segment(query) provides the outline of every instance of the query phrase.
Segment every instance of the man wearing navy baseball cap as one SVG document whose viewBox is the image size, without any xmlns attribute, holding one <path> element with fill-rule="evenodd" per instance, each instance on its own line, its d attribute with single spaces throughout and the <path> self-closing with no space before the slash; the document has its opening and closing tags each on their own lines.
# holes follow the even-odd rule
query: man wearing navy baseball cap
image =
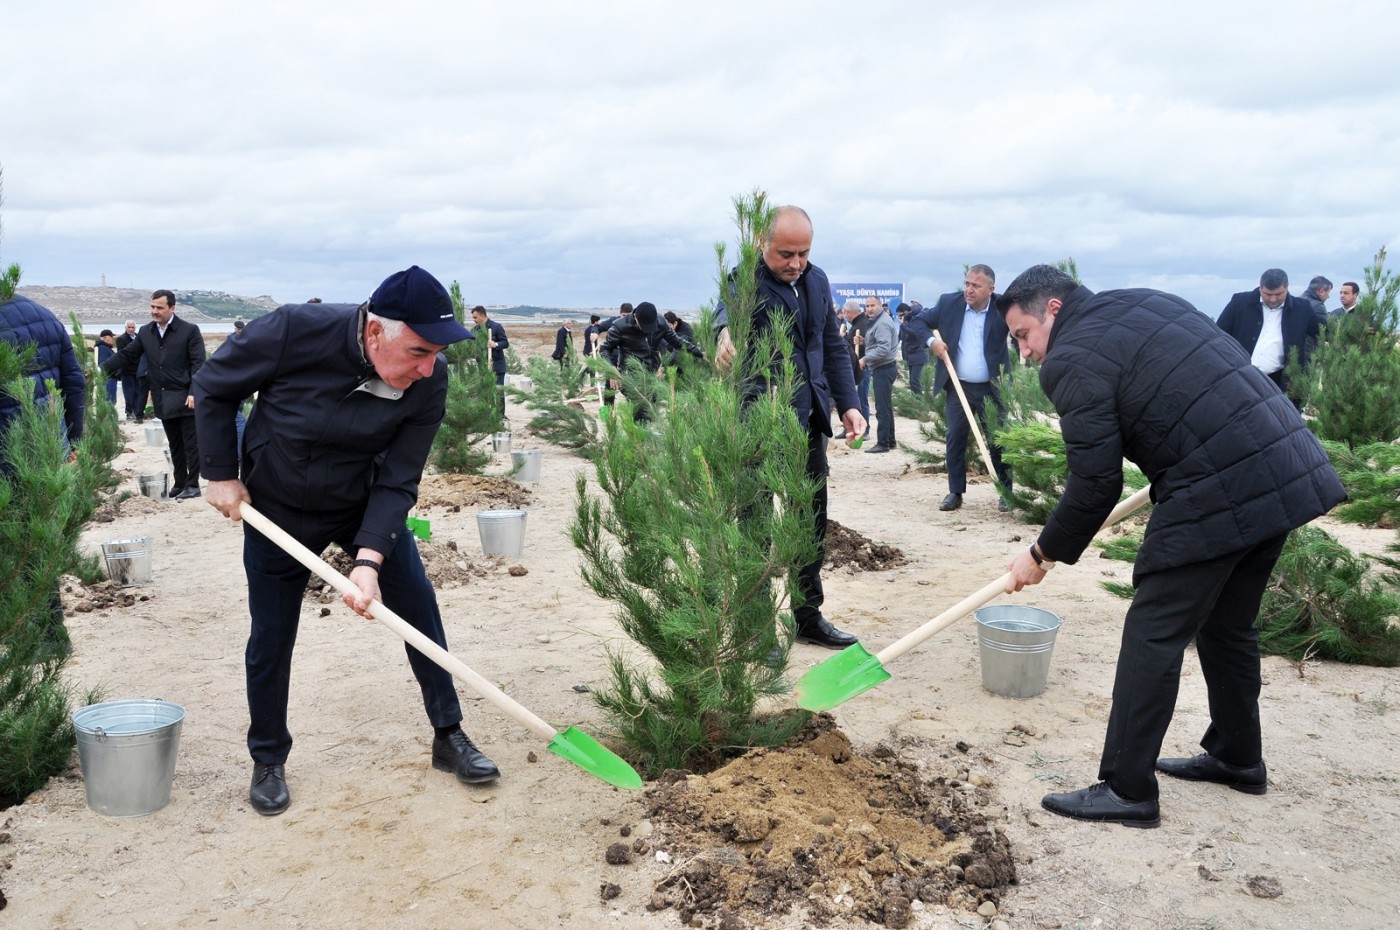
<svg viewBox="0 0 1400 930">
<path fill-rule="evenodd" d="M 433 275 L 416 266 L 388 277 L 365 304 L 290 304 L 247 324 L 240 338 L 227 340 L 201 368 L 193 383 L 207 502 L 236 522 L 242 501 L 252 502 L 270 519 L 316 553 L 335 542 L 354 558 L 350 580 L 359 591 L 344 596 L 344 604 L 367 618 L 370 603 L 377 598 L 445 649 L 444 624 L 405 517 L 415 502 L 426 459 L 445 412 L 447 365 L 438 353 L 447 345 L 474 337 L 455 317 L 448 293 Z M 291 802 L 283 768 L 293 746 L 287 720 L 291 662 L 308 570 L 260 533 L 244 525 L 244 554 L 251 628 L 245 659 L 249 711 L 248 748 L 254 764 L 249 802 L 260 815 L 279 815 Z M 462 711 L 451 676 L 410 646 L 406 648 L 434 734 L 431 765 L 467 783 L 493 782 L 500 772 L 461 729 Z M 242 401 L 256 394 L 258 399 L 247 424 L 240 468 L 234 417 Z M 373 774 L 356 773 L 357 785 Z"/>
</svg>

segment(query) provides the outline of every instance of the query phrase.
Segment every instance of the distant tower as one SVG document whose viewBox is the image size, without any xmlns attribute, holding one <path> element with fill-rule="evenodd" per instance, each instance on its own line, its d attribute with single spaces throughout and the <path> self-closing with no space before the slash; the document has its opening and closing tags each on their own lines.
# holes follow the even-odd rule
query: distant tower
<svg viewBox="0 0 1400 930">
<path fill-rule="evenodd" d="M 105 277 L 105 272 L 101 276 L 101 286 L 105 288 L 107 285 Z"/>
</svg>

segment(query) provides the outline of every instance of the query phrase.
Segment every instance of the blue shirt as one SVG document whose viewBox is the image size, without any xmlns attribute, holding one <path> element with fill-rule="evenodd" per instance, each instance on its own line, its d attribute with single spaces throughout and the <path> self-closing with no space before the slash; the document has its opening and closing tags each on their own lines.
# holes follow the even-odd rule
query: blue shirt
<svg viewBox="0 0 1400 930">
<path fill-rule="evenodd" d="M 991 378 L 984 351 L 985 330 L 990 304 L 981 311 L 975 311 L 969 306 L 965 306 L 964 318 L 957 349 L 955 365 L 959 377 L 963 382 L 980 383 L 990 382 Z"/>
</svg>

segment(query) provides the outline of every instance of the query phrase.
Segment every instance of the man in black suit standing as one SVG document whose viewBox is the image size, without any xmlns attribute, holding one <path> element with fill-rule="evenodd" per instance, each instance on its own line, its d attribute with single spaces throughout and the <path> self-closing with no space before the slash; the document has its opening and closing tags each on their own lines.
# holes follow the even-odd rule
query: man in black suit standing
<svg viewBox="0 0 1400 930">
<path fill-rule="evenodd" d="M 995 381 L 1010 370 L 1009 333 L 1002 315 L 994 311 L 995 272 L 986 264 L 976 264 L 969 266 L 962 291 L 942 295 L 934 308 L 910 319 L 910 331 L 922 338 L 937 357 L 933 393 L 945 392 L 947 428 L 945 453 L 950 491 L 938 507 L 942 512 L 959 509 L 966 489 L 967 449 L 971 426 L 951 383 L 948 367 L 950 357 L 975 416 L 980 414 L 988 397 L 995 403 L 999 416 L 1005 411 L 995 389 Z M 1001 449 L 986 436 L 997 479 L 1007 490 L 1011 485 L 1011 472 L 1001 459 Z M 998 510 L 1008 509 L 1003 499 Z"/>
<path fill-rule="evenodd" d="M 556 344 L 551 357 L 558 362 L 562 372 L 565 364 L 565 359 L 572 355 L 572 320 L 565 320 L 556 333 Z"/>
<path fill-rule="evenodd" d="M 137 362 L 144 355 L 148 370 L 147 376 L 155 412 L 167 435 L 175 482 L 170 492 L 171 499 L 182 500 L 200 497 L 200 464 L 194 417 L 194 398 L 190 388 L 194 375 L 204 363 L 206 355 L 202 334 L 197 325 L 177 318 L 174 311 L 176 298 L 171 290 L 162 289 L 154 292 L 150 304 L 152 322 L 138 330 L 135 337 L 101 366 L 108 375 L 114 374 L 127 364 Z"/>
<path fill-rule="evenodd" d="M 1288 276 L 1282 269 L 1272 268 L 1262 273 L 1259 288 L 1234 294 L 1217 321 L 1218 327 L 1233 337 L 1251 357 L 1251 363 L 1287 393 L 1288 383 L 1284 368 L 1295 354 L 1301 366 L 1306 367 L 1319 332 L 1319 324 L 1312 305 L 1308 301 L 1288 294 Z"/>
<path fill-rule="evenodd" d="M 500 323 L 490 319 L 486 310 L 482 305 L 472 308 L 471 315 L 479 335 L 486 336 L 490 353 L 491 365 L 498 389 L 499 412 L 503 418 L 505 414 L 505 394 L 503 388 L 507 371 L 507 362 L 505 350 L 510 346 L 506 332 Z"/>
</svg>

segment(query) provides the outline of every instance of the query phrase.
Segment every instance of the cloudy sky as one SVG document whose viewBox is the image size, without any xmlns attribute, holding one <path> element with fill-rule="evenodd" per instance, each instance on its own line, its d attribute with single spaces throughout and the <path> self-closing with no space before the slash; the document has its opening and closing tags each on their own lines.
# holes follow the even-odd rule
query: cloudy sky
<svg viewBox="0 0 1400 930">
<path fill-rule="evenodd" d="M 631 3 L 203 2 L 70 2 L 7 4 L 0 76 L 0 155 L 5 199 L 0 260 L 21 262 L 26 283 L 218 289 L 285 300 L 362 300 L 385 275 L 413 262 L 462 285 L 470 302 L 586 307 L 649 299 L 666 308 L 698 308 L 714 295 L 714 241 L 733 239 L 730 198 L 755 187 L 808 209 L 817 225 L 813 259 L 836 280 L 901 281 L 922 301 L 958 286 L 966 262 L 991 263 L 1004 285 L 1026 265 L 1073 256 L 1090 287 L 1151 286 L 1178 292 L 1212 315 L 1270 265 L 1286 268 L 1297 293 L 1314 273 L 1357 281 L 1377 248 L 1400 234 L 1400 7 L 1386 2 L 984 2 Z"/>
</svg>

